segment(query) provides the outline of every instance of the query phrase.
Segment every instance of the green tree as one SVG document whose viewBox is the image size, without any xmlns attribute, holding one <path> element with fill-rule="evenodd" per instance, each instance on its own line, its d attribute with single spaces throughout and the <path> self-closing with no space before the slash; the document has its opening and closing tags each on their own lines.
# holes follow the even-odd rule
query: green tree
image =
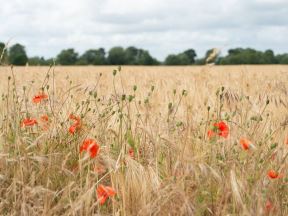
<svg viewBox="0 0 288 216">
<path fill-rule="evenodd" d="M 283 53 L 285 54 L 280 54 L 276 56 L 276 59 L 277 63 L 282 64 L 288 64 L 288 53 Z"/>
<path fill-rule="evenodd" d="M 126 64 L 125 50 L 121 47 L 114 47 L 110 49 L 108 53 L 108 57 L 107 59 L 109 64 L 114 65 L 122 65 Z"/>
<path fill-rule="evenodd" d="M 132 46 L 125 49 L 125 63 L 128 65 L 134 65 L 138 64 L 139 53 L 139 49 L 136 48 Z"/>
<path fill-rule="evenodd" d="M 220 63 L 221 64 L 270 64 L 277 64 L 278 60 L 275 56 L 272 50 L 267 50 L 264 52 L 249 48 L 244 49 L 242 48 L 234 48 L 236 49 L 232 49 L 228 50 L 228 55 L 226 56 L 221 58 Z"/>
<path fill-rule="evenodd" d="M 8 58 L 9 62 L 10 63 L 14 65 L 25 65 L 27 63 L 28 59 L 25 49 L 26 48 L 22 45 L 17 43 L 17 44 L 14 45 L 10 47 L 8 54 Z"/>
<path fill-rule="evenodd" d="M 88 50 L 82 55 L 81 56 L 77 62 L 77 64 L 84 65 L 105 65 L 107 62 L 105 55 L 106 54 L 104 49 L 102 48 L 98 48 L 100 49 L 92 49 Z"/>
<path fill-rule="evenodd" d="M 195 50 L 193 49 L 189 49 L 183 52 L 189 59 L 189 63 L 191 64 L 194 64 L 195 63 L 195 59 L 197 55 Z"/>
<path fill-rule="evenodd" d="M 177 57 L 179 61 L 179 65 L 190 65 L 191 63 L 191 59 L 190 61 L 189 55 L 188 57 L 185 53 L 181 53 L 177 55 Z"/>
<path fill-rule="evenodd" d="M 148 51 L 140 49 L 138 54 L 137 63 L 139 65 L 159 65 L 159 62 L 154 58 L 150 55 Z"/>
<path fill-rule="evenodd" d="M 71 48 L 70 49 L 66 49 L 61 51 L 57 56 L 57 63 L 59 63 L 61 65 L 75 65 L 76 61 L 77 63 L 78 57 L 78 53 L 73 50 L 75 49 Z"/>
<path fill-rule="evenodd" d="M 273 51 L 269 49 L 270 50 L 266 50 L 263 54 L 263 60 L 264 64 L 277 64 L 277 60 L 275 56 Z"/>
<path fill-rule="evenodd" d="M 8 57 L 7 50 L 4 43 L 0 42 L 0 64 L 7 64 L 8 62 Z"/>
<path fill-rule="evenodd" d="M 44 59 L 46 60 L 42 63 L 45 65 L 54 65 L 55 63 L 55 59 L 54 58 L 50 58 L 48 59 Z"/>
<path fill-rule="evenodd" d="M 164 62 L 165 65 L 178 65 L 179 63 L 179 61 L 177 55 L 173 54 L 171 54 L 167 56 Z"/>
<path fill-rule="evenodd" d="M 142 49 L 138 49 L 134 47 L 129 47 L 125 49 L 125 63 L 128 65 L 158 65 L 159 63 L 156 59 L 151 56 L 148 51 Z"/>
<path fill-rule="evenodd" d="M 195 61 L 196 53 L 194 49 L 189 49 L 181 53 L 177 54 L 171 54 L 167 56 L 164 62 L 164 64 L 169 65 L 190 65 L 195 63 Z"/>
<path fill-rule="evenodd" d="M 166 64 L 164 65 L 188 65 L 190 64 L 190 60 L 188 56 L 186 54 L 182 53 L 181 53 L 177 55 L 172 54 L 167 56 L 164 63 Z"/>
<path fill-rule="evenodd" d="M 195 65 L 205 65 L 206 61 L 205 63 L 205 58 L 200 58 L 195 60 Z"/>
<path fill-rule="evenodd" d="M 36 57 L 32 57 L 28 59 L 28 64 L 33 66 L 40 65 L 49 65 L 45 59 L 44 57 L 34 56 Z"/>
</svg>

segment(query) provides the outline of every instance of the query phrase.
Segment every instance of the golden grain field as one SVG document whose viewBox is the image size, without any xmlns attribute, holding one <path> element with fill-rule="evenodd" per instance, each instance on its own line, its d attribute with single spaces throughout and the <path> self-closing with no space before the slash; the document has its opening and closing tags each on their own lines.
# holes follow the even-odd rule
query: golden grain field
<svg viewBox="0 0 288 216">
<path fill-rule="evenodd" d="M 1 93 L 0 112 L 1 119 L 0 144 L 0 215 L 284 215 L 288 215 L 288 175 L 287 171 L 288 141 L 288 66 L 277 65 L 265 66 L 212 66 L 161 67 L 125 66 L 120 68 L 111 66 L 92 67 L 0 67 Z"/>
</svg>

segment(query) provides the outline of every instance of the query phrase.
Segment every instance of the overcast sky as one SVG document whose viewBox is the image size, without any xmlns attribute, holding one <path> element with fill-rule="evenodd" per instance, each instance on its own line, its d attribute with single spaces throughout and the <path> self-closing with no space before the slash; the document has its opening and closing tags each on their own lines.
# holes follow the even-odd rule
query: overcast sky
<svg viewBox="0 0 288 216">
<path fill-rule="evenodd" d="M 149 50 L 151 54 L 160 60 L 164 59 L 168 54 L 181 52 L 189 48 L 194 48 L 200 58 L 207 49 L 214 47 L 221 48 L 224 53 L 227 48 L 238 47 L 250 47 L 262 50 L 270 48 L 277 53 L 288 52 L 288 0 L 181 0 L 0 0 L 0 41 L 6 42 L 11 39 L 11 43 L 21 42 L 25 46 L 29 56 L 38 55 L 48 57 L 56 56 L 63 49 L 73 47 L 80 53 L 90 48 L 96 48 L 103 47 L 107 50 L 112 47 L 118 45 L 125 47 L 132 45 Z"/>
</svg>

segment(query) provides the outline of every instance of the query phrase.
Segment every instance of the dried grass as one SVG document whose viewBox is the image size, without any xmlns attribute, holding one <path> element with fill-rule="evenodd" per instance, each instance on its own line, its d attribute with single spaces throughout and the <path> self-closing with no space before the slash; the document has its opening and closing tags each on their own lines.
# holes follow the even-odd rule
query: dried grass
<svg viewBox="0 0 288 216">
<path fill-rule="evenodd" d="M 44 67 L 13 67 L 13 74 L 10 67 L 0 67 L 1 118 L 0 145 L 0 215 L 288 215 L 287 163 L 288 147 L 284 142 L 288 135 L 287 126 L 287 95 L 288 67 L 279 66 L 233 66 L 175 67 L 125 67 L 113 77 L 114 67 L 58 67 L 49 69 Z M 207 131 L 215 121 L 222 119 L 229 125 L 230 133 L 228 138 L 207 139 Z M 88 155 L 79 154 L 79 148 L 83 140 L 88 137 L 94 137 L 100 145 L 100 154 L 91 160 Z M 20 127 L 21 120 L 28 116 L 38 117 L 44 114 L 49 114 L 49 128 L 43 131 L 40 126 L 25 129 Z M 99 184 L 109 185 L 116 190 L 117 195 L 107 201 L 105 205 L 99 205 L 95 191 Z M 67 132 L 71 123 L 68 118 L 71 112 L 82 117 L 82 129 L 74 137 Z M 31 99 L 42 87 L 49 95 L 49 102 L 39 105 L 32 104 Z M 255 147 L 245 152 L 239 144 L 239 137 L 248 137 Z M 285 178 L 271 180 L 267 176 L 268 169 L 274 169 L 284 174 Z M 268 199 L 273 203 L 273 208 L 269 213 L 265 206 Z M 99 173 L 94 167 L 102 167 L 105 172 Z M 131 147 L 134 151 L 134 158 L 128 154 Z"/>
</svg>

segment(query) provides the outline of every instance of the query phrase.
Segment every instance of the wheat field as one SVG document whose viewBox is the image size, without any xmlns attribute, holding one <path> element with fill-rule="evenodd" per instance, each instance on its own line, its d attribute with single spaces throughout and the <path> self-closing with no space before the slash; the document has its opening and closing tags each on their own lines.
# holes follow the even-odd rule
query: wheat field
<svg viewBox="0 0 288 216">
<path fill-rule="evenodd" d="M 115 66 L 87 67 L 0 67 L 1 93 L 0 112 L 1 120 L 0 141 L 0 215 L 284 215 L 288 215 L 288 175 L 287 171 L 288 141 L 288 66 L 279 65 L 263 66 L 205 66 L 170 67 Z"/>
</svg>

